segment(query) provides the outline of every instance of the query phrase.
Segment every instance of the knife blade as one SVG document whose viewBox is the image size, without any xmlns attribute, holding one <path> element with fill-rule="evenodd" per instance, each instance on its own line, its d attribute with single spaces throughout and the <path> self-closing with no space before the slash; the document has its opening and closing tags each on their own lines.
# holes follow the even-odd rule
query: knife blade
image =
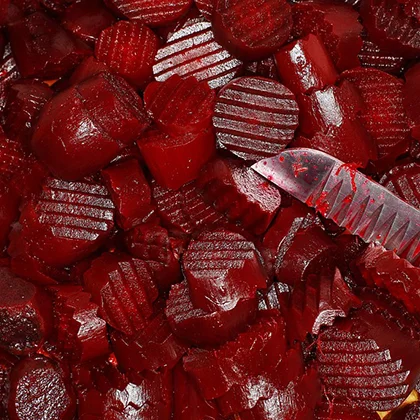
<svg viewBox="0 0 420 420">
<path fill-rule="evenodd" d="M 261 160 L 252 166 L 254 170 L 273 183 L 299 200 L 314 208 L 324 217 L 332 220 L 340 226 L 345 228 L 353 234 L 360 236 L 366 242 L 373 242 L 395 252 L 415 265 L 420 256 L 420 211 L 398 197 L 376 182 L 371 180 L 351 166 L 323 152 L 312 149 L 302 148 L 285 150 L 277 156 Z"/>
</svg>

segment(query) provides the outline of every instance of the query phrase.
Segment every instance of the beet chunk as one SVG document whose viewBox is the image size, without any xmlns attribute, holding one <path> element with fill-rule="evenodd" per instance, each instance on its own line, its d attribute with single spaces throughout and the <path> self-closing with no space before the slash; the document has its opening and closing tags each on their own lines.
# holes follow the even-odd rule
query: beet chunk
<svg viewBox="0 0 420 420">
<path fill-rule="evenodd" d="M 106 64 L 97 60 L 93 55 L 84 59 L 75 69 L 70 77 L 69 82 L 72 84 L 78 84 L 89 78 L 98 74 L 102 72 L 109 72 L 110 70 Z"/>
<path fill-rule="evenodd" d="M 51 18 L 41 12 L 36 12 L 8 26 L 8 29 L 12 50 L 15 57 L 19 70 L 23 77 L 38 77 L 42 79 L 52 79 L 62 77 L 78 64 L 85 56 L 90 55 L 90 51 L 87 46 L 67 32 Z"/>
<path fill-rule="evenodd" d="M 36 356 L 37 357 L 24 359 L 13 368 L 11 375 L 10 395 L 8 409 L 10 420 L 38 420 L 42 418 L 48 418 L 60 420 L 72 420 L 75 413 L 76 406 L 75 399 L 69 380 L 59 365 L 46 357 Z"/>
<path fill-rule="evenodd" d="M 32 284 L 13 275 L 8 268 L 0 268 L 0 283 L 2 292 L 0 296 L 0 346 L 14 354 L 20 355 L 35 351 L 40 347 L 51 332 L 52 322 L 52 312 L 51 303 L 47 295 L 40 289 Z"/>
</svg>

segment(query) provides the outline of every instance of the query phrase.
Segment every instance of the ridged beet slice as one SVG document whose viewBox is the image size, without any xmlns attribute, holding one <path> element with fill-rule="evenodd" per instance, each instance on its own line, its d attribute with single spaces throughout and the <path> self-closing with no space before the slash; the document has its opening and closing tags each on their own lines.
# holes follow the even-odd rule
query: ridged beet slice
<svg viewBox="0 0 420 420">
<path fill-rule="evenodd" d="M 158 292 L 146 263 L 140 260 L 121 253 L 105 253 L 93 261 L 91 267 L 84 275 L 84 283 L 86 290 L 91 293 L 93 301 L 99 305 L 101 316 L 114 328 L 128 335 L 132 335 L 141 330 L 144 326 L 147 320 L 153 313 L 153 302 L 158 298 Z"/>
<path fill-rule="evenodd" d="M 402 95 L 403 82 L 395 77 L 379 70 L 373 69 L 362 69 L 360 68 L 347 71 L 341 77 L 351 82 L 356 86 L 362 96 L 365 107 L 361 113 L 361 118 L 363 123 L 377 145 L 379 158 L 387 157 L 398 149 L 402 153 L 408 150 L 409 140 L 409 133 L 408 120 L 403 107 L 403 93 Z"/>
<path fill-rule="evenodd" d="M 216 0 L 195 0 L 195 4 L 198 9 L 203 16 L 211 21 L 211 17 L 215 8 L 216 2 Z"/>
<path fill-rule="evenodd" d="M 172 22 L 177 20 L 187 13 L 192 4 L 192 0 L 178 0 L 175 2 L 171 0 L 160 0 L 157 2 L 154 0 L 105 0 L 110 7 L 118 13 L 131 20 L 139 21 L 153 27 L 158 26 L 164 26 Z"/>
<path fill-rule="evenodd" d="M 205 200 L 213 205 L 217 211 L 224 212 L 232 222 L 238 222 L 246 229 L 255 234 L 262 234 L 268 227 L 275 216 L 281 201 L 281 197 L 280 192 L 251 169 L 242 165 L 239 161 L 227 158 L 217 158 L 204 166 L 198 179 L 198 186 L 202 189 Z M 263 195 L 260 191 L 264 191 Z"/>
<path fill-rule="evenodd" d="M 110 353 L 108 335 L 105 321 L 98 316 L 99 307 L 91 301 L 91 295 L 84 291 L 81 286 L 76 286 L 55 286 L 50 288 L 54 297 L 53 302 L 57 345 L 64 357 L 77 362 L 85 362 Z"/>
<path fill-rule="evenodd" d="M 386 51 L 407 58 L 414 58 L 420 54 L 420 39 L 419 34 L 420 24 L 416 19 L 411 17 L 406 14 L 402 5 L 396 0 L 362 0 L 360 12 L 365 27 L 371 39 Z"/>
<path fill-rule="evenodd" d="M 148 265 L 159 288 L 165 291 L 169 289 L 171 284 L 177 283 L 182 277 L 180 264 L 175 247 L 167 230 L 163 227 L 151 224 L 141 224 L 125 234 L 125 244 L 128 251 L 134 256 L 144 261 Z"/>
<path fill-rule="evenodd" d="M 384 420 L 415 420 L 419 418 L 420 418 L 420 402 L 416 400 L 416 402 L 405 405 L 403 407 L 391 412 L 384 417 Z"/>
<path fill-rule="evenodd" d="M 21 77 L 14 57 L 11 51 L 10 44 L 6 44 L 4 55 L 0 61 L 0 111 L 3 111 L 6 103 L 7 94 L 11 83 L 12 83 Z"/>
<path fill-rule="evenodd" d="M 19 70 L 23 77 L 38 77 L 42 79 L 51 79 L 58 78 L 66 74 L 79 63 L 80 63 L 85 56 L 90 55 L 90 50 L 87 46 L 67 32 L 57 23 L 46 15 L 41 12 L 37 12 L 9 25 L 8 32 L 13 53 L 15 57 Z"/>
<path fill-rule="evenodd" d="M 257 289 L 265 289 L 267 279 L 261 263 L 261 257 L 252 241 L 247 241 L 242 235 L 223 229 L 216 230 L 204 232 L 191 241 L 183 256 L 183 273 L 188 283 L 190 297 L 194 307 L 208 312 L 217 311 L 228 311 L 233 309 L 240 300 L 251 299 L 255 297 Z"/>
<path fill-rule="evenodd" d="M 127 336 L 121 333 L 115 331 L 111 333 L 112 347 L 119 365 L 125 371 L 141 372 L 145 370 L 156 370 L 160 368 L 165 367 L 172 369 L 189 347 L 174 335 L 164 314 L 158 313 L 147 321 L 143 329 L 132 337 Z"/>
<path fill-rule="evenodd" d="M 76 408 L 76 403 L 74 394 L 71 388 L 70 380 L 57 363 L 43 356 L 34 356 L 36 357 L 24 359 L 13 368 L 11 375 L 10 395 L 8 407 L 8 412 L 10 420 L 38 420 L 44 418 L 49 418 L 59 420 L 72 420 L 75 414 Z"/>
<path fill-rule="evenodd" d="M 35 198 L 27 203 L 22 210 L 19 222 L 12 231 L 11 242 L 8 251 L 12 258 L 17 258 L 23 254 L 38 258 L 53 266 L 62 267 L 71 264 L 88 256 L 102 245 L 110 234 L 113 228 L 114 206 L 105 187 L 98 183 L 85 181 L 77 182 L 69 182 L 49 177 L 43 184 L 41 193 Z"/>
<path fill-rule="evenodd" d="M 220 147 L 225 148 L 234 154 L 246 160 L 257 160 L 277 154 L 293 140 L 295 131 L 298 125 L 298 117 L 299 109 L 292 92 L 280 83 L 272 80 L 258 77 L 242 77 L 234 80 L 225 86 L 218 94 L 214 111 L 213 124 Z"/>
<path fill-rule="evenodd" d="M 278 71 L 282 81 L 290 90 L 296 94 L 303 94 L 310 93 L 314 90 L 319 90 L 324 88 L 329 85 L 334 85 L 338 78 L 338 73 L 324 44 L 318 36 L 310 34 L 305 37 L 290 43 L 277 52 L 274 56 Z"/>
<path fill-rule="evenodd" d="M 312 1 L 310 2 L 300 2 L 293 6 L 293 19 L 294 23 L 292 32 L 295 37 L 300 37 L 305 36 L 311 33 L 318 35 L 324 43 L 330 54 L 338 70 L 342 71 L 359 65 L 358 54 L 362 46 L 361 34 L 362 26 L 358 20 L 359 14 L 350 5 L 342 4 L 334 4 L 324 3 L 320 1 Z"/>
<path fill-rule="evenodd" d="M 112 26 L 102 31 L 95 45 L 95 55 L 98 60 L 104 62 L 113 70 L 118 74 L 137 87 L 144 88 L 151 79 L 153 62 L 158 49 L 158 39 L 151 29 L 139 22 L 132 22 L 120 21 Z"/>
<path fill-rule="evenodd" d="M 278 81 L 279 79 L 277 70 L 273 56 L 269 56 L 269 57 L 262 60 L 249 62 L 245 63 L 244 74 L 247 76 L 258 76 Z"/>
<path fill-rule="evenodd" d="M 40 113 L 43 107 L 49 99 L 53 96 L 53 92 L 46 84 L 31 80 L 14 83 L 10 88 L 7 97 L 4 118 L 4 125 L 7 135 L 11 138 L 18 140 L 23 144 L 27 144 L 29 141 Z"/>
<path fill-rule="evenodd" d="M 198 346 L 204 346 L 208 345 L 212 346 L 224 343 L 233 338 L 249 324 L 255 317 L 257 309 L 257 299 L 241 300 L 231 311 L 206 312 L 200 309 L 194 307 L 190 297 L 188 283 L 184 281 L 180 283 L 172 286 L 166 305 L 165 313 L 172 329 L 175 334 L 188 342 Z"/>
<path fill-rule="evenodd" d="M 72 84 L 78 84 L 89 78 L 98 74 L 102 72 L 108 72 L 109 70 L 108 66 L 104 63 L 97 60 L 94 56 L 90 56 L 83 60 L 74 70 L 70 77 L 69 82 Z"/>
<path fill-rule="evenodd" d="M 153 210 L 151 202 L 151 191 L 140 165 L 137 160 L 131 159 L 113 165 L 102 171 L 102 176 L 110 194 L 117 211 L 117 221 L 120 227 L 125 230 L 129 230 L 135 226 L 142 223 Z"/>
<path fill-rule="evenodd" d="M 11 353 L 18 355 L 27 354 L 35 351 L 40 347 L 51 332 L 52 322 L 52 312 L 51 303 L 48 297 L 41 289 L 26 281 L 16 276 L 7 268 L 0 268 L 0 285 L 2 292 L 0 296 L 0 346 Z"/>
<path fill-rule="evenodd" d="M 174 401 L 173 416 L 174 420 L 183 420 L 187 419 L 204 420 L 222 420 L 222 417 L 215 403 L 204 399 L 193 379 L 190 375 L 186 373 L 181 363 L 175 367 L 173 371 L 174 381 Z"/>
<path fill-rule="evenodd" d="M 329 401 L 324 402 L 317 407 L 315 414 L 315 420 L 379 420 L 380 418 L 378 414 L 374 412 L 362 409 L 354 408 L 342 401 L 333 400 L 333 402 Z"/>
<path fill-rule="evenodd" d="M 420 139 L 420 127 L 419 96 L 420 92 L 419 88 L 420 72 L 420 65 L 413 65 L 405 74 L 405 78 L 406 82 L 403 86 L 403 102 L 406 113 L 409 119 L 409 124 L 411 129 L 411 133 L 414 138 L 418 140 Z"/>
<path fill-rule="evenodd" d="M 420 366 L 417 355 L 419 350 L 418 337 L 418 323 L 412 318 L 408 318 L 404 315 L 403 308 L 382 295 L 375 295 L 376 292 L 367 290 L 360 298 L 365 301 L 364 306 L 356 311 L 347 319 L 338 321 L 321 334 L 318 340 L 317 358 L 319 365 L 319 371 L 328 396 L 332 398 L 346 398 L 351 406 L 374 411 L 386 411 L 399 406 L 409 394 L 414 386 L 420 371 Z"/>
<path fill-rule="evenodd" d="M 169 37 L 166 44 L 158 50 L 153 68 L 154 76 L 157 81 L 164 81 L 173 75 L 177 74 L 182 77 L 194 76 L 199 81 L 206 81 L 211 88 L 220 88 L 236 76 L 242 67 L 242 62 L 234 57 L 214 40 L 211 24 L 203 19 L 190 19 L 178 30 Z"/>
<path fill-rule="evenodd" d="M 137 143 L 147 166 L 156 180 L 161 186 L 172 189 L 178 189 L 183 185 L 197 178 L 203 165 L 211 159 L 215 153 L 215 141 L 213 129 L 210 127 L 198 133 L 188 132 L 174 136 L 170 136 L 161 131 L 156 129 L 152 129 L 147 132 L 139 139 Z"/>
<path fill-rule="evenodd" d="M 197 133 L 210 126 L 213 112 L 215 97 L 214 91 L 210 89 L 207 83 L 203 82 L 199 82 L 193 77 L 188 77 L 184 79 L 177 75 L 173 75 L 164 82 L 153 82 L 148 85 L 144 95 L 145 108 L 149 115 L 160 129 L 170 135 L 178 135 L 188 133 Z"/>
<path fill-rule="evenodd" d="M 94 45 L 100 34 L 103 30 L 110 26 L 115 22 L 115 18 L 111 12 L 105 7 L 101 0 L 82 0 L 81 2 L 75 3 L 66 9 L 61 20 L 63 27 L 71 32 L 83 41 L 90 45 Z"/>
<path fill-rule="evenodd" d="M 229 51 L 236 56 L 244 60 L 257 60 L 265 58 L 277 51 L 288 39 L 290 35 L 292 27 L 292 14 L 290 5 L 286 1 L 280 0 L 220 0 L 216 2 L 211 18 L 213 30 L 217 41 Z"/>
</svg>

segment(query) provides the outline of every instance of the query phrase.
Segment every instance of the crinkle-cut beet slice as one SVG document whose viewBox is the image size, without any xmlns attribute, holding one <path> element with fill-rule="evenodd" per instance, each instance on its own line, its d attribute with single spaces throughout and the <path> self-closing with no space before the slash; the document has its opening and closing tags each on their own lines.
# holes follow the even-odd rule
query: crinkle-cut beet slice
<svg viewBox="0 0 420 420">
<path fill-rule="evenodd" d="M 195 308 L 191 301 L 188 284 L 186 280 L 172 286 L 166 305 L 165 314 L 174 333 L 179 337 L 190 343 L 199 346 L 204 346 L 208 345 L 212 346 L 224 343 L 230 339 L 232 339 L 250 323 L 255 318 L 257 309 L 257 298 L 239 301 L 237 305 L 230 311 L 208 312 Z"/>
<path fill-rule="evenodd" d="M 128 371 L 141 372 L 145 370 L 156 370 L 162 367 L 173 368 L 189 347 L 174 335 L 164 314 L 158 313 L 146 322 L 146 326 L 134 336 L 130 337 L 115 331 L 111 333 L 111 337 L 112 347 L 119 365 L 124 371 Z"/>
<path fill-rule="evenodd" d="M 360 296 L 365 303 L 363 307 L 357 310 L 348 318 L 339 321 L 319 335 L 317 353 L 318 369 L 328 397 L 333 398 L 346 399 L 350 406 L 375 411 L 386 411 L 398 407 L 406 398 L 414 387 L 420 371 L 420 364 L 417 356 L 419 351 L 418 330 L 418 322 L 411 318 L 406 318 L 403 312 L 403 306 L 398 307 L 373 290 L 368 290 Z"/>
<path fill-rule="evenodd" d="M 335 400 L 333 401 L 325 401 L 316 408 L 314 420 L 380 420 L 380 416 L 375 412 L 358 408 L 351 407 L 349 404 L 344 401 Z"/>
<path fill-rule="evenodd" d="M 37 420 L 42 419 L 73 420 L 76 409 L 76 403 L 74 393 L 71 387 L 70 379 L 64 372 L 59 364 L 43 356 L 36 356 L 26 358 L 19 362 L 13 369 L 11 373 L 10 395 L 8 406 L 8 412 L 10 420 Z"/>
<path fill-rule="evenodd" d="M 158 291 L 146 263 L 139 259 L 120 253 L 105 253 L 93 261 L 91 267 L 84 275 L 84 287 L 92 295 L 92 299 L 100 308 L 100 315 L 115 329 L 128 335 L 132 335 L 141 330 L 153 313 L 153 302 L 158 298 Z"/>
<path fill-rule="evenodd" d="M 310 93 L 314 90 L 319 90 L 336 83 L 338 75 L 331 58 L 324 44 L 317 35 L 310 34 L 305 37 L 289 43 L 274 55 L 277 68 L 281 80 L 290 90 L 296 94 L 303 94 Z"/>
<path fill-rule="evenodd" d="M 0 61 L 0 111 L 3 111 L 5 106 L 8 92 L 10 85 L 15 81 L 21 77 L 20 73 L 17 66 L 15 59 L 11 51 L 10 44 L 7 44 L 2 58 Z"/>
<path fill-rule="evenodd" d="M 281 203 L 281 196 L 279 190 L 274 187 L 257 174 L 251 169 L 245 166 L 239 161 L 228 158 L 216 158 L 204 166 L 198 179 L 197 183 L 198 187 L 202 189 L 205 200 L 214 206 L 217 211 L 225 213 L 230 221 L 240 223 L 244 228 L 253 233 L 258 235 L 264 233 L 274 218 Z"/>
<path fill-rule="evenodd" d="M 409 119 L 409 123 L 411 130 L 411 134 L 415 139 L 420 140 L 420 114 L 419 110 L 420 102 L 419 98 L 420 92 L 419 86 L 420 74 L 420 65 L 416 64 L 408 70 L 405 74 L 405 83 L 402 88 L 403 98 L 403 104 L 407 115 Z"/>
<path fill-rule="evenodd" d="M 414 162 L 408 164 L 397 166 L 392 169 L 381 178 L 380 183 L 393 193 L 420 210 L 420 164 Z"/>
<path fill-rule="evenodd" d="M 225 215 L 217 211 L 209 204 L 207 204 L 201 194 L 201 190 L 197 187 L 197 183 L 194 181 L 182 186 L 179 190 L 174 191 L 163 187 L 152 181 L 152 195 L 156 204 L 158 214 L 166 226 L 173 232 L 190 235 L 197 231 L 214 226 L 226 225 L 228 221 Z"/>
<path fill-rule="evenodd" d="M 39 115 L 43 107 L 53 95 L 52 91 L 46 84 L 32 80 L 24 80 L 13 84 L 9 88 L 4 114 L 4 127 L 7 135 L 11 138 L 18 140 L 23 144 L 28 144 Z"/>
<path fill-rule="evenodd" d="M 358 56 L 362 67 L 369 68 L 374 68 L 391 74 L 400 75 L 406 64 L 406 59 L 397 54 L 392 54 L 380 47 L 372 41 L 366 31 L 362 31 L 362 36 L 363 44 Z"/>
<path fill-rule="evenodd" d="M 104 62 L 114 71 L 135 86 L 141 88 L 145 87 L 152 77 L 154 59 L 158 49 L 158 39 L 151 29 L 139 22 L 134 22 L 120 21 L 102 31 L 95 45 L 95 55 L 98 60 Z"/>
<path fill-rule="evenodd" d="M 220 413 L 215 402 L 204 399 L 194 381 L 189 374 L 185 372 L 181 363 L 180 363 L 173 369 L 174 387 L 174 397 L 173 420 L 180 420 L 192 419 L 199 420 L 222 420 L 223 418 Z"/>
<path fill-rule="evenodd" d="M 135 257 L 145 261 L 151 271 L 156 282 L 160 290 L 165 291 L 169 290 L 171 284 L 176 283 L 182 279 L 181 268 L 175 246 L 172 242 L 167 230 L 161 226 L 150 224 L 142 224 L 127 232 L 124 237 L 126 249 Z"/>
<path fill-rule="evenodd" d="M 54 286 L 50 288 L 54 297 L 53 300 L 54 316 L 57 345 L 63 355 L 75 362 L 85 362 L 107 354 L 110 352 L 106 325 L 105 321 L 98 316 L 99 307 L 91 301 L 91 297 L 89 293 L 85 292 L 81 286 L 69 285 L 62 286 Z"/>
<path fill-rule="evenodd" d="M 375 247 L 369 246 L 357 261 L 358 268 L 367 282 L 386 289 L 397 299 L 403 302 L 410 312 L 417 312 L 420 304 L 420 268 L 414 266 L 404 259 L 398 257 L 393 251 L 388 251 L 381 247 Z"/>
<path fill-rule="evenodd" d="M 384 417 L 384 420 L 415 420 L 419 418 L 420 418 L 420 402 L 418 401 L 412 403 L 404 405 L 404 406 L 388 414 Z"/>
<path fill-rule="evenodd" d="M 153 68 L 154 76 L 157 81 L 164 81 L 173 75 L 177 74 L 182 77 L 194 76 L 199 81 L 206 81 L 210 87 L 214 89 L 222 87 L 237 75 L 242 69 L 243 63 L 234 57 L 214 40 L 211 23 L 199 18 L 189 20 L 178 30 L 169 37 L 165 45 L 158 50 Z"/>
<path fill-rule="evenodd" d="M 63 27 L 88 44 L 93 46 L 103 30 L 115 23 L 115 18 L 111 12 L 105 7 L 101 0 L 82 0 L 81 2 L 75 3 L 66 9 L 61 20 Z"/>
<path fill-rule="evenodd" d="M 396 0 L 362 0 L 361 5 L 360 12 L 363 24 L 372 40 L 382 48 L 390 53 L 407 58 L 414 58 L 419 55 L 420 51 L 420 36 L 419 38 L 420 23 L 414 18 L 407 15 L 404 10 L 403 6 Z"/>
<path fill-rule="evenodd" d="M 211 123 L 215 99 L 215 93 L 210 88 L 206 82 L 198 82 L 193 76 L 182 79 L 179 75 L 174 75 L 163 82 L 153 82 L 148 85 L 144 94 L 144 101 L 146 110 L 157 126 L 169 135 L 180 135 L 188 132 L 193 133 L 198 133 L 204 129 L 207 129 Z"/>
<path fill-rule="evenodd" d="M 175 190 L 187 183 L 196 179 L 199 175 L 201 169 L 215 154 L 216 145 L 213 128 L 209 127 L 198 133 L 188 132 L 174 136 L 170 136 L 157 129 L 152 129 L 148 131 L 139 139 L 137 143 L 146 164 L 148 168 L 156 180 L 161 186 Z"/>
<path fill-rule="evenodd" d="M 56 22 L 42 12 L 36 12 L 31 15 L 24 18 L 8 26 L 8 32 L 13 53 L 19 70 L 23 77 L 38 77 L 42 79 L 54 79 L 63 76 L 83 60 L 82 59 L 91 53 L 88 47 L 78 39 L 74 38 L 72 34 L 66 31 Z"/>
<path fill-rule="evenodd" d="M 192 4 L 192 0 L 179 0 L 175 1 L 171 0 L 161 0 L 157 1 L 153 0 L 105 0 L 108 6 L 117 13 L 132 21 L 139 21 L 151 27 L 156 27 L 165 26 L 183 17 L 189 10 Z"/>
<path fill-rule="evenodd" d="M 408 150 L 409 142 L 409 134 L 408 119 L 405 113 L 403 102 L 403 82 L 399 79 L 382 71 L 375 69 L 366 69 L 358 68 L 347 71 L 343 73 L 342 78 L 349 81 L 355 85 L 359 91 L 363 100 L 365 106 L 361 113 L 361 120 L 377 145 L 379 158 L 386 157 L 399 144 L 404 151 Z"/>
<path fill-rule="evenodd" d="M 420 6 L 417 0 L 398 0 L 403 6 L 405 12 L 408 16 L 416 18 L 417 21 L 420 21 Z"/>
<path fill-rule="evenodd" d="M 299 109 L 293 93 L 283 85 L 276 81 L 259 77 L 241 77 L 230 82 L 218 93 L 213 118 L 213 124 L 219 146 L 246 160 L 255 161 L 278 154 L 283 149 L 293 140 L 295 131 L 299 123 L 298 119 Z"/>
<path fill-rule="evenodd" d="M 242 235 L 223 229 L 203 232 L 190 242 L 187 249 L 183 255 L 183 272 L 188 284 L 191 301 L 194 307 L 207 312 L 220 311 L 229 311 L 236 307 L 239 301 L 254 298 L 258 289 L 265 289 L 267 285 L 267 277 L 261 263 L 261 256 L 252 242 L 245 239 Z"/>
<path fill-rule="evenodd" d="M 307 35 L 311 33 L 318 35 L 324 43 L 332 58 L 338 70 L 340 71 L 359 66 L 358 54 L 362 46 L 361 31 L 362 33 L 362 26 L 358 19 L 359 13 L 349 5 L 340 3 L 327 3 L 320 1 L 311 1 L 309 2 L 300 2 L 293 6 L 293 36 L 299 38 Z"/>
<path fill-rule="evenodd" d="M 151 190 L 140 165 L 136 159 L 131 159 L 110 166 L 101 172 L 106 186 L 107 187 L 117 211 L 117 222 L 122 229 L 128 230 L 143 222 L 143 221 L 153 210 L 153 206 L 151 203 Z"/>
<path fill-rule="evenodd" d="M 52 322 L 52 312 L 51 303 L 47 295 L 38 287 L 14 275 L 7 267 L 0 268 L 0 285 L 2 292 L 0 296 L 0 346 L 13 354 L 21 355 L 36 351 L 42 344 L 51 332 Z"/>
<path fill-rule="evenodd" d="M 93 55 L 84 59 L 74 70 L 70 77 L 69 82 L 72 84 L 78 84 L 89 78 L 98 74 L 102 72 L 109 72 L 110 70 L 106 64 L 97 60 Z"/>
<path fill-rule="evenodd" d="M 114 225 L 114 206 L 105 187 L 98 183 L 91 181 L 69 182 L 53 178 L 49 178 L 44 181 L 41 192 L 24 206 L 18 223 L 14 228 L 14 237 L 11 241 L 8 251 L 12 258 L 28 255 L 42 260 L 49 265 L 57 267 L 64 267 L 80 260 L 88 256 L 102 245 L 110 234 Z"/>
<path fill-rule="evenodd" d="M 259 376 L 269 384 L 271 375 L 276 374 L 275 369 L 286 354 L 285 322 L 279 313 L 275 311 L 260 312 L 256 321 L 244 332 L 231 341 L 214 350 L 200 349 L 191 349 L 183 359 L 184 368 L 196 381 L 205 399 L 220 398 L 230 391 L 232 394 L 236 391 L 238 398 L 242 397 L 250 404 L 252 397 L 252 386 L 255 381 L 256 389 L 260 388 L 258 382 Z M 267 397 L 268 395 L 255 395 L 254 406 L 260 397 Z M 259 391 L 264 393 L 264 388 Z"/>
<path fill-rule="evenodd" d="M 246 62 L 244 69 L 244 74 L 247 76 L 258 76 L 275 80 L 279 80 L 279 78 L 275 62 L 273 56 L 270 56 L 262 60 L 258 61 Z"/>
<path fill-rule="evenodd" d="M 194 0 L 195 5 L 200 12 L 206 19 L 211 20 L 211 17 L 214 11 L 216 4 L 216 0 Z"/>
<path fill-rule="evenodd" d="M 285 0 L 218 0 L 215 4 L 211 19 L 216 40 L 229 51 L 236 56 L 243 60 L 257 60 L 264 59 L 278 50 L 289 38 L 293 24 L 291 7 Z"/>
</svg>

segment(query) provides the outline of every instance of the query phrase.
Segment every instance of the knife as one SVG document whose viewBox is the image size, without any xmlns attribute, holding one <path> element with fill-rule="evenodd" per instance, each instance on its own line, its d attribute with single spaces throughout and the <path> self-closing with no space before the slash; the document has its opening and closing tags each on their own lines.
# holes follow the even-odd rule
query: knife
<svg viewBox="0 0 420 420">
<path fill-rule="evenodd" d="M 277 156 L 259 161 L 252 166 L 254 170 L 273 183 L 299 200 L 314 208 L 324 217 L 332 220 L 340 226 L 345 228 L 353 234 L 360 236 L 366 242 L 373 242 L 395 252 L 399 256 L 415 264 L 420 256 L 420 211 L 399 198 L 384 187 L 368 178 L 351 165 L 345 163 L 323 152 L 307 148 L 287 149 Z"/>
</svg>

